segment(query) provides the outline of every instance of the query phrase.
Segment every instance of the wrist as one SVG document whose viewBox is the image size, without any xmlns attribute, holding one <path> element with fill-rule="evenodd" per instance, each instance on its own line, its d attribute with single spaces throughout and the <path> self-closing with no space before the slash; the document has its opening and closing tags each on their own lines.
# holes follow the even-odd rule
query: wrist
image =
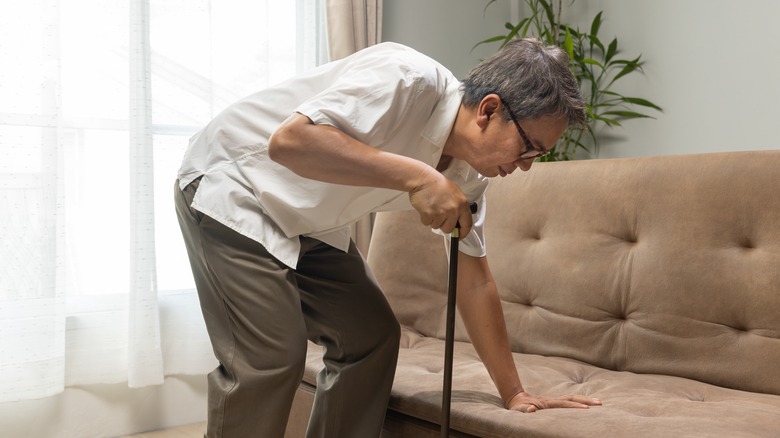
<svg viewBox="0 0 780 438">
<path fill-rule="evenodd" d="M 514 403 L 516 399 L 528 396 L 529 394 L 526 392 L 522 388 L 517 392 L 515 393 L 504 402 L 506 408 L 511 408 L 512 404 Z"/>
<path fill-rule="evenodd" d="M 427 164 L 417 161 L 419 162 L 414 163 L 420 167 L 414 178 L 412 178 L 406 182 L 404 190 L 410 194 L 415 193 L 431 183 L 431 180 L 437 178 L 437 176 L 441 176 L 437 171 Z"/>
</svg>

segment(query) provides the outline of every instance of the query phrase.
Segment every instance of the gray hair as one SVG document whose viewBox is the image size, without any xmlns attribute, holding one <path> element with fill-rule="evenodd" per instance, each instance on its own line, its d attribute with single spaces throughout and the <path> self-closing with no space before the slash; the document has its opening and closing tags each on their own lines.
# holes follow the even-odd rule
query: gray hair
<svg viewBox="0 0 780 438">
<path fill-rule="evenodd" d="M 474 67 L 462 82 L 463 104 L 467 107 L 474 107 L 488 94 L 498 94 L 519 119 L 534 119 L 545 116 L 566 117 L 571 127 L 585 127 L 586 121 L 585 104 L 577 81 L 569 68 L 569 58 L 565 51 L 557 46 L 547 45 L 534 38 L 513 39 L 496 54 Z M 504 110 L 503 118 L 510 120 L 509 114 Z"/>
</svg>

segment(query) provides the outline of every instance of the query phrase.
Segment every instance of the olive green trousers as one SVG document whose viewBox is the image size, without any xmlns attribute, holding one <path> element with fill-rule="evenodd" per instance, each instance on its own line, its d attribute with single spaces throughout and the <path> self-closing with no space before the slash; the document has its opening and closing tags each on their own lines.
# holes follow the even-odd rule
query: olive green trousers
<svg viewBox="0 0 780 438">
<path fill-rule="evenodd" d="M 269 254 L 261 244 L 238 233 L 190 207 L 199 183 L 198 179 L 182 190 L 175 186 L 175 202 L 178 218 L 188 253 L 207 329 L 219 366 L 208 375 L 208 423 L 206 436 L 210 438 L 283 437 L 294 395 L 303 375 L 308 339 L 324 347 L 324 367 L 317 377 L 317 388 L 306 437 L 371 438 L 380 434 L 396 366 L 400 333 L 398 322 L 364 260 L 353 244 L 346 253 L 312 238 L 301 237 L 302 249 L 296 269 L 291 269 Z"/>
</svg>

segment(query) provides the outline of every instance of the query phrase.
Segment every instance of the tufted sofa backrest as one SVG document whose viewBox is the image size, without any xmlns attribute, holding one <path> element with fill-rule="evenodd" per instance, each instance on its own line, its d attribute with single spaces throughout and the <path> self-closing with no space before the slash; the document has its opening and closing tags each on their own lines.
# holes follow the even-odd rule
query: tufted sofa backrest
<svg viewBox="0 0 780 438">
<path fill-rule="evenodd" d="M 780 394 L 780 150 L 534 164 L 532 170 L 492 180 L 488 194 L 487 238 L 488 258 L 502 298 L 513 350 L 518 352 L 566 357 L 614 370 L 675 375 L 739 389 Z M 421 226 L 415 212 L 379 214 L 368 259 L 401 323 L 425 335 L 443 338 L 447 259 L 440 237 Z M 461 329 L 459 339 L 467 339 Z"/>
</svg>

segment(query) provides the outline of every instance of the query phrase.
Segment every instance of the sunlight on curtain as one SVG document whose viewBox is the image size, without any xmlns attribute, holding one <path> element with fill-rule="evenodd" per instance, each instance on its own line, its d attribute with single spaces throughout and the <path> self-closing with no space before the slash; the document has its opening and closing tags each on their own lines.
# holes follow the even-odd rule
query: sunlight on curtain
<svg viewBox="0 0 780 438">
<path fill-rule="evenodd" d="M 27 0 L 0 4 L 0 211 L 0 402 L 43 397 L 61 392 L 68 385 L 126 382 L 134 387 L 160 383 L 166 374 L 204 374 L 216 365 L 202 320 L 185 251 L 172 204 L 174 178 L 189 137 L 228 104 L 259 89 L 324 62 L 325 45 L 322 0 L 275 1 L 271 0 Z"/>
</svg>

